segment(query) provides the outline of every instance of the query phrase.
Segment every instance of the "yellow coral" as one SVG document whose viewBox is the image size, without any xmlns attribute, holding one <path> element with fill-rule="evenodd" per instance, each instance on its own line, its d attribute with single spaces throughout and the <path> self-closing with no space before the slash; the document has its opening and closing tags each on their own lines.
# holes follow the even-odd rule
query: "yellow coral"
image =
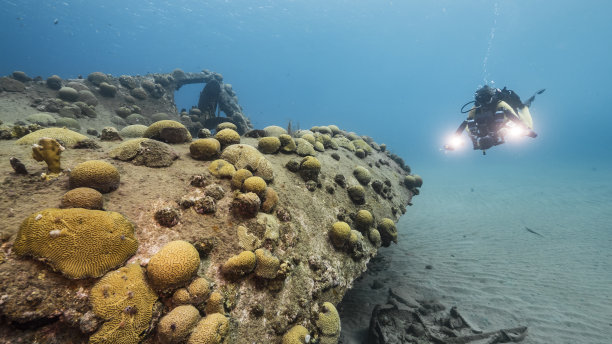
<svg viewBox="0 0 612 344">
<path fill-rule="evenodd" d="M 60 164 L 60 154 L 66 149 L 56 141 L 56 140 L 52 138 L 44 137 L 39 140 L 38 143 L 32 146 L 32 157 L 37 161 L 44 161 L 47 165 L 49 173 L 54 174 L 59 174 L 62 170 Z"/>
<path fill-rule="evenodd" d="M 302 159 L 300 166 L 300 173 L 301 177 L 305 180 L 317 180 L 319 174 L 321 169 L 321 164 L 318 159 L 312 156 L 307 156 Z"/>
<path fill-rule="evenodd" d="M 224 342 L 229 330 L 229 320 L 223 315 L 218 313 L 214 313 L 208 315 L 199 322 L 189 338 L 187 344 L 220 344 Z"/>
<path fill-rule="evenodd" d="M 126 261 L 131 256 L 137 251 L 138 243 L 134 236 L 134 227 L 128 220 L 119 213 L 77 208 L 65 209 L 48 208 L 39 212 L 34 213 L 24 220 L 20 228 L 13 246 L 14 252 L 19 255 L 29 255 L 41 259 L 70 278 L 98 277 Z"/>
<path fill-rule="evenodd" d="M 336 248 L 340 248 L 344 246 L 347 240 L 350 238 L 351 230 L 350 226 L 346 222 L 338 221 L 332 225 L 332 227 L 329 233 L 332 243 Z"/>
<path fill-rule="evenodd" d="M 189 335 L 201 319 L 199 312 L 193 305 L 183 305 L 175 308 L 166 315 L 160 319 L 157 329 L 158 337 L 161 343 L 165 343 L 174 344 L 183 342 Z"/>
<path fill-rule="evenodd" d="M 295 151 L 297 147 L 295 141 L 290 135 L 286 134 L 279 135 L 279 139 L 281 144 L 281 149 L 280 147 L 281 152 L 286 153 L 291 153 Z"/>
<path fill-rule="evenodd" d="M 194 304 L 200 304 L 206 300 L 210 295 L 211 290 L 210 289 L 210 283 L 206 278 L 198 277 L 188 285 L 187 289 L 191 297 L 191 302 Z"/>
<path fill-rule="evenodd" d="M 192 140 L 192 136 L 184 125 L 176 121 L 170 120 L 161 120 L 150 125 L 144 133 L 143 137 L 164 141 L 170 143 L 177 143 L 188 142 Z"/>
<path fill-rule="evenodd" d="M 252 171 L 250 171 L 246 169 L 239 169 L 234 173 L 232 177 L 231 186 L 235 189 L 241 189 L 244 181 L 248 178 L 253 176 L 251 172 Z"/>
<path fill-rule="evenodd" d="M 236 172 L 236 168 L 230 163 L 222 159 L 217 159 L 210 164 L 209 168 L 209 172 L 214 176 L 218 178 L 232 178 L 233 174 Z"/>
<path fill-rule="evenodd" d="M 318 313 L 318 317 L 315 323 L 320 332 L 321 336 L 321 344 L 328 344 L 337 343 L 340 333 L 341 328 L 339 315 L 335 307 L 332 303 L 328 302 L 324 302 L 321 308 L 321 312 Z"/>
<path fill-rule="evenodd" d="M 397 243 L 397 230 L 394 221 L 388 218 L 383 218 L 378 225 L 378 230 L 380 234 L 382 242 L 382 246 L 387 247 L 389 246 L 391 242 Z"/>
<path fill-rule="evenodd" d="M 252 192 L 259 195 L 262 195 L 265 190 L 266 190 L 267 184 L 261 177 L 255 176 L 248 178 L 244 180 L 242 187 L 243 191 L 246 192 Z"/>
<path fill-rule="evenodd" d="M 249 251 L 244 251 L 239 254 L 231 257 L 223 264 L 222 269 L 223 273 L 231 277 L 241 277 L 250 273 L 255 269 L 256 263 L 256 256 L 253 252 Z"/>
<path fill-rule="evenodd" d="M 193 141 L 189 147 L 191 156 L 195 159 L 200 160 L 208 160 L 212 159 L 217 156 L 220 152 L 221 147 L 220 143 L 217 139 L 213 138 L 204 138 Z"/>
<path fill-rule="evenodd" d="M 316 141 L 316 140 L 313 134 L 308 133 L 301 136 L 301 138 L 305 140 L 311 144 L 314 145 Z"/>
<path fill-rule="evenodd" d="M 306 337 L 309 336 L 309 332 L 306 328 L 301 325 L 295 325 L 284 334 L 282 340 L 282 344 L 303 344 L 307 343 L 306 341 Z"/>
<path fill-rule="evenodd" d="M 62 196 L 60 208 L 73 208 L 96 209 L 100 210 L 103 209 L 103 197 L 101 193 L 94 189 L 85 187 L 79 187 L 81 188 L 76 188 L 67 192 Z"/>
<path fill-rule="evenodd" d="M 224 129 L 228 129 L 237 130 L 237 126 L 234 123 L 230 122 L 223 122 L 218 124 L 215 130 L 218 132 Z"/>
<path fill-rule="evenodd" d="M 261 209 L 263 212 L 270 213 L 272 212 L 278 202 L 279 198 L 275 190 L 268 186 L 265 190 L 264 199 L 263 203 L 261 205 Z"/>
<path fill-rule="evenodd" d="M 141 341 L 147 329 L 152 318 L 153 306 L 157 299 L 157 295 L 147 283 L 142 268 L 137 264 L 131 264 L 109 273 L 97 282 L 91 290 L 90 299 L 94 313 L 105 321 L 98 331 L 90 337 L 90 343 L 94 344 L 103 343 L 137 343 Z"/>
<path fill-rule="evenodd" d="M 200 263 L 200 258 L 198 252 L 193 245 L 185 241 L 179 240 L 170 242 L 160 249 L 150 260 L 147 267 L 147 275 L 151 283 L 156 290 L 166 291 L 183 286 L 189 282 L 191 278 L 198 270 Z"/>
<path fill-rule="evenodd" d="M 88 137 L 84 135 L 78 133 L 65 128 L 44 128 L 46 129 L 41 129 L 26 135 L 17 140 L 15 144 L 30 145 L 35 144 L 41 139 L 46 137 L 54 139 L 70 147 L 75 145 L 80 142 L 88 139 Z"/>
<path fill-rule="evenodd" d="M 172 296 L 172 301 L 174 305 L 182 305 L 189 304 L 191 301 L 191 296 L 189 292 L 186 288 L 180 288 L 176 290 Z"/>
<path fill-rule="evenodd" d="M 224 303 L 224 299 L 222 294 L 216 291 L 215 291 L 210 294 L 210 296 L 205 307 L 205 313 L 208 315 L 216 313 L 224 314 L 225 313 L 223 303 Z"/>
<path fill-rule="evenodd" d="M 214 137 L 218 140 L 223 147 L 225 147 L 234 144 L 239 144 L 240 142 L 240 135 L 234 130 L 229 128 L 225 128 L 217 132 Z"/>
<path fill-rule="evenodd" d="M 247 169 L 253 172 L 254 175 L 262 177 L 267 182 L 273 181 L 274 175 L 272 164 L 254 147 L 244 144 L 236 144 L 225 148 L 221 155 L 221 158 L 233 164 L 237 169 Z"/>
<path fill-rule="evenodd" d="M 255 254 L 257 258 L 257 264 L 255 270 L 256 276 L 263 278 L 272 279 L 276 278 L 280 264 L 279 258 L 273 256 L 269 250 L 260 248 L 255 251 Z"/>
<path fill-rule="evenodd" d="M 138 155 L 142 148 L 141 143 L 151 139 L 145 138 L 135 138 L 123 142 L 116 146 L 109 152 L 109 156 L 112 158 L 124 161 L 127 161 L 132 159 Z"/>
<path fill-rule="evenodd" d="M 358 229 L 362 230 L 366 230 L 373 225 L 374 221 L 374 219 L 372 215 L 368 210 L 363 210 L 363 209 L 358 211 L 355 217 L 355 225 Z"/>
<path fill-rule="evenodd" d="M 69 179 L 70 188 L 85 187 L 89 187 L 97 190 L 103 193 L 108 193 L 118 188 L 120 181 L 120 176 L 118 171 L 114 166 L 107 162 L 99 160 L 91 160 L 79 164 L 71 171 Z"/>
<path fill-rule="evenodd" d="M 258 149 L 263 153 L 267 154 L 271 154 L 276 153 L 279 149 L 281 145 L 281 141 L 276 137 L 264 137 L 258 140 Z"/>
</svg>

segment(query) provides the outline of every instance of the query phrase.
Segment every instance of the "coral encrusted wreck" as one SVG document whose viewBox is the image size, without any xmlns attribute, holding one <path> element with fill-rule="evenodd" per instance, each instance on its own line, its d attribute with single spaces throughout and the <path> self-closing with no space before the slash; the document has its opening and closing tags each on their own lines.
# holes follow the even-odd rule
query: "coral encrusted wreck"
<svg viewBox="0 0 612 344">
<path fill-rule="evenodd" d="M 404 161 L 370 138 L 331 125 L 296 131 L 275 126 L 254 130 L 237 102 L 236 94 L 219 74 L 207 71 L 189 74 L 177 69 L 171 73 L 119 77 L 97 72 L 80 79 L 63 79 L 58 76 L 31 78 L 21 71 L 8 76 L 0 95 L 0 175 L 0 215 L 0 342 L 81 343 L 338 343 L 342 322 L 335 308 L 380 248 L 408 238 L 395 224 L 423 183 L 421 177 L 411 174 Z M 191 109 L 176 110 L 173 91 L 188 83 L 205 83 L 203 93 Z M 41 173 L 55 173 L 55 178 L 40 178 Z M 13 170 L 11 163 L 21 162 L 23 168 Z M 219 117 L 217 107 L 226 115 Z"/>
</svg>

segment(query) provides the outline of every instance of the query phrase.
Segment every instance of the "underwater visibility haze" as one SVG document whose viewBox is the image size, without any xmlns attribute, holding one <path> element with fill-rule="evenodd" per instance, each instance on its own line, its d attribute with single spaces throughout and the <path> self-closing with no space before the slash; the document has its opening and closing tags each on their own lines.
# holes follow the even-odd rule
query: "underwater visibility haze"
<svg viewBox="0 0 612 344">
<path fill-rule="evenodd" d="M 170 73 L 178 67 L 186 72 L 214 71 L 223 75 L 223 81 L 231 85 L 245 114 L 256 129 L 277 125 L 305 129 L 330 123 L 385 144 L 425 180 L 421 189 L 398 223 L 398 245 L 381 249 L 372 265 L 385 265 L 365 272 L 337 307 L 342 320 L 341 343 L 367 343 L 369 318 L 375 304 L 385 304 L 389 288 L 436 300 L 448 308 L 455 306 L 477 327 L 486 331 L 521 326 L 530 328 L 524 343 L 609 343 L 612 333 L 612 113 L 610 109 L 612 65 L 612 3 L 608 1 L 449 0 L 415 1 L 331 0 L 282 0 L 70 1 L 0 0 L 0 75 L 9 75 L 17 69 L 45 79 L 54 74 L 70 80 L 96 71 L 119 76 Z M 441 148 L 465 117 L 459 110 L 482 85 L 514 90 L 524 101 L 542 88 L 530 108 L 538 138 L 525 137 L 490 149 L 486 155 L 472 149 L 466 134 L 464 149 L 446 152 Z M 185 85 L 174 94 L 178 111 L 196 106 L 203 84 Z"/>
</svg>

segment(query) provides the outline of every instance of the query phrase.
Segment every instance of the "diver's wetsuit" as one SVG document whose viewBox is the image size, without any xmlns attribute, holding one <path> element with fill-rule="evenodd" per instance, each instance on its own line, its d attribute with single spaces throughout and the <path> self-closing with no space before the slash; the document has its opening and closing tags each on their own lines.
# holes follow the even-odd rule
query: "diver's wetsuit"
<svg viewBox="0 0 612 344">
<path fill-rule="evenodd" d="M 532 129 L 533 123 L 528 106 L 522 103 L 519 96 L 512 91 L 505 88 L 502 90 L 497 90 L 494 97 L 488 104 L 475 106 L 469 111 L 467 119 L 463 121 L 456 131 L 456 135 L 460 135 L 466 128 L 472 141 L 474 150 L 482 149 L 485 155 L 485 150 L 505 142 L 503 136 L 500 135 L 499 130 L 509 121 L 513 122 L 524 129 L 528 132 L 527 136 L 536 137 L 537 135 Z M 531 97 L 529 102 L 533 101 Z"/>
</svg>

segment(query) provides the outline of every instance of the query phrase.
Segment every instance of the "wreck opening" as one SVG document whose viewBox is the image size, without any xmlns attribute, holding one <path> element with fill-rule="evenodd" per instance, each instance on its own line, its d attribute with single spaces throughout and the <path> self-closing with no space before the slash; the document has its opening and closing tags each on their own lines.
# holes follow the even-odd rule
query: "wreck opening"
<svg viewBox="0 0 612 344">
<path fill-rule="evenodd" d="M 242 134 L 253 128 L 247 117 L 243 114 L 242 109 L 238 103 L 238 99 L 230 84 L 224 84 L 221 74 L 208 72 L 201 76 L 191 78 L 187 75 L 177 81 L 174 94 L 174 100 L 177 111 L 183 120 L 192 122 L 194 127 L 200 127 L 212 130 L 216 128 L 219 123 L 226 122 L 231 122 L 235 124 L 239 133 Z"/>
</svg>

